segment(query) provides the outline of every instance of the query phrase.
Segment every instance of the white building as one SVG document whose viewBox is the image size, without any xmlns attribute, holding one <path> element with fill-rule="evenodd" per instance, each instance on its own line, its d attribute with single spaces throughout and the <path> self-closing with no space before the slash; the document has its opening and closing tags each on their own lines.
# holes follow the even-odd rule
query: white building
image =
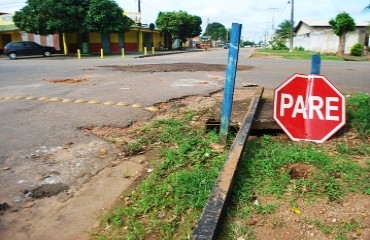
<svg viewBox="0 0 370 240">
<path fill-rule="evenodd" d="M 324 53 L 336 53 L 338 49 L 339 43 L 339 37 L 333 32 L 332 27 L 327 20 L 317 20 L 310 19 L 306 20 L 301 20 L 295 28 L 294 30 L 295 34 L 293 41 L 294 48 L 302 47 L 306 50 Z M 369 46 L 369 32 L 368 28 L 370 24 L 370 22 L 362 21 L 355 21 L 356 25 L 356 30 L 347 34 L 346 37 L 345 52 L 346 54 L 350 53 L 351 47 L 357 43 L 361 43 L 365 46 Z M 289 46 L 289 41 L 286 45 Z"/>
</svg>

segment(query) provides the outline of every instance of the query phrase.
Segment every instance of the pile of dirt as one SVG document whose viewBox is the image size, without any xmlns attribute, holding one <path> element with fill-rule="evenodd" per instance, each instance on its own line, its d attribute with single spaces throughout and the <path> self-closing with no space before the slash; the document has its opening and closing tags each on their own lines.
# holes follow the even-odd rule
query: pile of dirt
<svg viewBox="0 0 370 240">
<path fill-rule="evenodd" d="M 121 65 L 112 65 L 98 66 L 100 67 L 107 68 L 118 71 L 129 72 L 187 72 L 208 71 L 206 72 L 213 71 L 225 71 L 227 65 L 221 64 L 214 64 L 192 63 L 173 63 L 171 64 L 153 64 L 133 65 L 129 65 L 125 66 Z M 253 68 L 253 66 L 243 65 L 238 65 L 237 70 L 240 71 L 245 71 L 249 70 Z"/>
</svg>

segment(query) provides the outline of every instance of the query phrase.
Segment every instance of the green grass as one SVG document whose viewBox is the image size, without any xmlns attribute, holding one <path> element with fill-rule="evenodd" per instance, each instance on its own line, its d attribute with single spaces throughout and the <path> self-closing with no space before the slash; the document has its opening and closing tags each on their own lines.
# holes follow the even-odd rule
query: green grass
<svg viewBox="0 0 370 240">
<path fill-rule="evenodd" d="M 293 50 L 295 51 L 291 52 L 288 50 L 273 50 L 265 48 L 263 49 L 256 49 L 257 53 L 262 55 L 269 56 L 279 56 L 286 59 L 295 59 L 310 60 L 312 56 L 315 52 L 307 51 Z M 344 59 L 336 56 L 332 54 L 321 54 L 321 60 L 329 60 L 340 61 L 344 61 Z"/>
<path fill-rule="evenodd" d="M 102 222 L 103 229 L 108 225 L 110 230 L 94 235 L 98 239 L 143 239 L 149 236 L 155 236 L 159 239 L 185 239 L 189 236 L 203 209 L 226 156 L 213 151 L 210 145 L 219 139 L 215 132 L 206 133 L 202 130 L 193 129 L 189 124 L 188 117 L 184 119 L 176 119 L 158 120 L 145 127 L 141 135 L 142 140 L 138 140 L 139 145 L 152 144 L 160 145 L 162 149 L 160 153 L 162 160 L 148 177 L 135 189 L 124 197 L 125 203 L 106 216 Z M 138 147 L 130 147 L 136 149 Z"/>
<path fill-rule="evenodd" d="M 365 139 L 370 137 L 370 95 L 367 93 L 358 93 L 356 94 L 351 95 L 346 99 L 347 111 L 346 109 L 347 115 L 347 119 L 349 123 L 350 126 L 357 129 L 359 136 Z"/>
<path fill-rule="evenodd" d="M 349 194 L 353 193 L 360 194 L 368 194 L 370 191 L 370 163 L 365 166 L 362 166 L 353 161 L 351 153 L 356 152 L 366 157 L 369 155 L 368 148 L 363 152 L 363 145 L 350 147 L 342 153 L 330 154 L 319 145 L 305 142 L 301 143 L 276 140 L 272 137 L 267 135 L 261 138 L 248 142 L 246 152 L 241 164 L 235 185 L 231 201 L 231 206 L 228 212 L 228 220 L 222 234 L 224 240 L 230 238 L 230 234 L 231 229 L 235 227 L 232 222 L 237 225 L 234 220 L 245 222 L 252 216 L 259 215 L 273 214 L 279 206 L 280 201 L 290 201 L 290 207 L 296 207 L 295 199 L 303 199 L 308 202 L 312 202 L 318 199 L 323 199 L 330 202 L 335 202 L 339 201 Z M 291 179 L 289 172 L 289 166 L 297 163 L 313 165 L 311 176 L 307 178 Z M 275 199 L 275 202 L 263 205 L 255 204 L 257 196 L 263 196 Z M 231 237 L 235 239 L 237 235 Z M 339 231 L 336 235 L 340 236 Z"/>
<path fill-rule="evenodd" d="M 293 209 L 299 209 L 299 200 L 310 202 L 321 200 L 333 203 L 339 202 L 350 193 L 370 195 L 370 147 L 369 143 L 370 99 L 369 94 L 359 93 L 347 97 L 347 124 L 349 129 L 355 129 L 359 137 L 353 142 L 346 139 L 340 140 L 329 146 L 303 142 L 292 142 L 275 138 L 267 135 L 249 141 L 238 171 L 225 222 L 221 231 L 221 239 L 236 239 L 240 237 L 251 240 L 256 238 L 255 227 L 248 224 L 249 220 L 256 216 L 267 218 L 279 211 L 281 207 L 288 205 Z M 192 230 L 197 222 L 220 170 L 226 158 L 226 153 L 219 153 L 210 146 L 218 141 L 218 136 L 215 132 L 206 133 L 201 129 L 191 126 L 190 121 L 195 116 L 195 112 L 188 112 L 180 119 L 165 119 L 153 121 L 140 132 L 136 141 L 124 146 L 125 151 L 134 154 L 154 146 L 158 147 L 161 160 L 150 174 L 131 192 L 124 195 L 122 204 L 102 219 L 102 228 L 107 230 L 94 234 L 97 239 L 188 239 Z M 337 240 L 344 240 L 353 229 L 361 227 L 361 223 L 351 222 L 325 223 L 317 219 L 306 219 L 324 234 L 330 234 Z M 288 168 L 295 164 L 304 164 L 313 167 L 310 176 L 303 178 L 292 178 Z M 271 227 L 276 228 L 287 225 L 283 218 L 274 217 L 270 221 Z M 265 197 L 269 202 L 258 202 L 259 197 Z M 354 160 L 354 156 L 361 160 L 361 165 Z"/>
</svg>

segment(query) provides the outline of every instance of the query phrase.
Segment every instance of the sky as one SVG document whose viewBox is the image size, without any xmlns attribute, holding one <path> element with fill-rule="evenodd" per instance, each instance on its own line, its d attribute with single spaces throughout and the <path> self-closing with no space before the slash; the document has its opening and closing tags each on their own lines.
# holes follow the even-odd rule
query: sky
<svg viewBox="0 0 370 240">
<path fill-rule="evenodd" d="M 241 0 L 231 0 L 227 1 L 221 0 L 187 0 L 183 1 L 169 0 L 115 0 L 126 12 L 138 12 L 138 1 L 140 1 L 142 23 L 154 23 L 160 11 L 185 11 L 189 14 L 198 16 L 202 18 L 202 28 L 204 32 L 207 24 L 217 22 L 222 24 L 227 28 L 231 28 L 232 23 L 237 23 L 242 24 L 242 39 L 256 42 L 263 41 L 265 34 L 269 35 L 277 28 L 279 24 L 285 20 L 290 20 L 291 12 L 291 0 L 259 0 L 255 1 Z M 349 13 L 355 20 L 370 21 L 370 11 L 363 12 L 364 7 L 370 5 L 370 0 L 294 0 L 294 21 L 296 25 L 301 19 L 313 19 L 330 20 L 340 13 L 345 12 Z M 11 13 L 20 9 L 27 4 L 25 0 L 0 0 L 0 12 L 4 12 Z"/>
</svg>

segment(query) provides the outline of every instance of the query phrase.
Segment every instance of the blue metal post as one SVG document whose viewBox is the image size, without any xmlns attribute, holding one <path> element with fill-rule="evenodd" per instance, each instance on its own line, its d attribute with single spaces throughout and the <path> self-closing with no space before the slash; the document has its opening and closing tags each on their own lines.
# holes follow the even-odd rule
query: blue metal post
<svg viewBox="0 0 370 240">
<path fill-rule="evenodd" d="M 315 75 L 319 75 L 320 74 L 321 64 L 321 59 L 320 54 L 313 54 L 311 60 L 311 74 Z"/>
<path fill-rule="evenodd" d="M 237 65 L 239 52 L 240 38 L 241 33 L 242 25 L 237 23 L 233 23 L 232 25 L 230 42 L 229 47 L 228 63 L 227 64 L 225 85 L 224 92 L 222 109 L 221 118 L 221 123 L 219 137 L 221 143 L 226 144 L 229 127 L 232 108 L 234 90 Z"/>
</svg>

